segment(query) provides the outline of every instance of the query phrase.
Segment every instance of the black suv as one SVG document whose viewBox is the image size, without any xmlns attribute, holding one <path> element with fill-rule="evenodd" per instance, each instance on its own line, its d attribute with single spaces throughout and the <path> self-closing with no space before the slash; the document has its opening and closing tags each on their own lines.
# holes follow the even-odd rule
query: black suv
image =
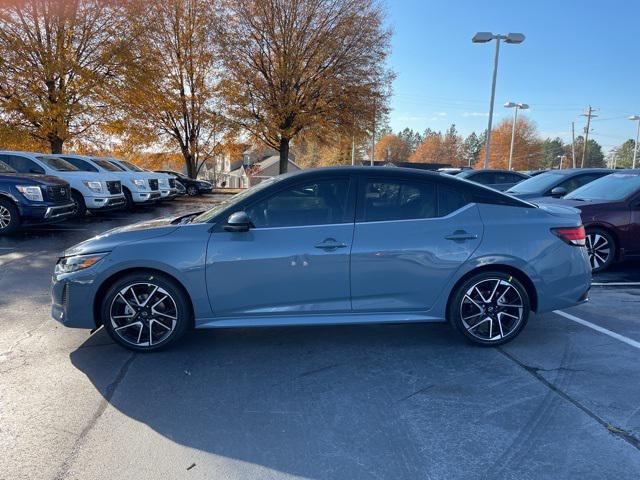
<svg viewBox="0 0 640 480">
<path fill-rule="evenodd" d="M 213 190 L 213 185 L 209 182 L 200 180 L 192 179 L 183 174 L 174 171 L 166 170 L 156 170 L 157 173 L 162 173 L 170 175 L 176 178 L 177 181 L 183 185 L 186 190 L 187 195 L 194 196 L 205 193 L 211 193 Z"/>
<path fill-rule="evenodd" d="M 61 179 L 51 176 L 24 174 L 20 174 L 0 160 L 0 235 L 11 233 L 21 225 L 56 222 L 72 216 L 74 212 L 74 204 L 71 200 L 69 184 Z"/>
</svg>

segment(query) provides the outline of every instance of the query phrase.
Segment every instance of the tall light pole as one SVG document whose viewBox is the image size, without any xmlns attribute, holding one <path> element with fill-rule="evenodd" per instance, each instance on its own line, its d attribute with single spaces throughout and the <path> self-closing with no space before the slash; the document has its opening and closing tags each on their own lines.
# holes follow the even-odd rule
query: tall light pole
<svg viewBox="0 0 640 480">
<path fill-rule="evenodd" d="M 478 32 L 473 36 L 472 41 L 474 43 L 487 43 L 492 40 L 496 40 L 496 47 L 495 51 L 493 72 L 489 114 L 487 135 L 486 140 L 484 164 L 483 166 L 486 170 L 489 165 L 489 160 L 491 141 L 491 135 L 496 83 L 500 44 L 501 40 L 511 44 L 518 44 L 524 42 L 525 36 L 521 33 L 509 33 L 505 35 L 499 34 L 494 34 L 490 32 Z"/>
<path fill-rule="evenodd" d="M 508 165 L 508 170 L 511 171 L 512 169 L 512 161 L 514 148 L 514 144 L 516 128 L 517 117 L 519 109 L 525 110 L 529 108 L 529 105 L 522 103 L 506 102 L 503 107 L 510 108 L 514 108 L 514 113 L 510 149 Z"/>
<path fill-rule="evenodd" d="M 640 115 L 634 115 L 629 117 L 629 120 L 636 121 L 637 121 L 637 127 L 636 140 L 634 146 L 634 151 L 632 167 L 634 170 L 636 167 L 636 162 L 638 150 L 638 142 L 640 138 Z"/>
</svg>

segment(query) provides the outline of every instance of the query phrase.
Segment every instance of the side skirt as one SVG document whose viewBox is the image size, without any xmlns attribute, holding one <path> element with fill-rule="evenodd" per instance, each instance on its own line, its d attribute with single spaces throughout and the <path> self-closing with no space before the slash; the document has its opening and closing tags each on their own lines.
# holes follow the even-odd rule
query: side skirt
<svg viewBox="0 0 640 480">
<path fill-rule="evenodd" d="M 366 324 L 440 322 L 445 322 L 445 318 L 430 316 L 420 312 L 386 312 L 384 313 L 359 313 L 337 314 L 317 314 L 277 316 L 259 316 L 237 317 L 203 318 L 196 320 L 196 328 L 215 328 L 248 327 L 290 326 L 311 325 L 343 325 Z"/>
</svg>

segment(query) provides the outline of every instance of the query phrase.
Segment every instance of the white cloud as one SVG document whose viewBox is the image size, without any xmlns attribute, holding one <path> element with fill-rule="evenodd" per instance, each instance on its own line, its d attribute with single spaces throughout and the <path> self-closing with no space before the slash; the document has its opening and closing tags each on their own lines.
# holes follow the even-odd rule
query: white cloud
<svg viewBox="0 0 640 480">
<path fill-rule="evenodd" d="M 488 117 L 488 112 L 463 112 L 462 115 L 464 117 Z"/>
</svg>

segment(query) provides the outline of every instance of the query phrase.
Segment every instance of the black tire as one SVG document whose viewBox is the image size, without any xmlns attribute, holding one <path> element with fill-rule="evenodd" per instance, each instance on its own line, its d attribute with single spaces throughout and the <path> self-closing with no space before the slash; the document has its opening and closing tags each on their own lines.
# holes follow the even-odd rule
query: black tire
<svg viewBox="0 0 640 480">
<path fill-rule="evenodd" d="M 132 211 L 134 208 L 135 204 L 134 204 L 131 192 L 126 188 L 123 188 L 123 193 L 125 197 L 126 205 L 125 204 L 125 209 Z"/>
<path fill-rule="evenodd" d="M 190 196 L 197 196 L 199 193 L 198 187 L 194 185 L 189 185 L 187 188 L 187 195 Z"/>
<path fill-rule="evenodd" d="M 0 235 L 10 234 L 16 231 L 21 224 L 21 220 L 19 211 L 15 204 L 11 200 L 4 198 L 0 198 Z"/>
<path fill-rule="evenodd" d="M 87 210 L 83 195 L 73 189 L 71 193 L 71 198 L 75 205 L 74 214 L 73 216 L 76 218 L 82 218 L 86 216 Z"/>
<path fill-rule="evenodd" d="M 617 253 L 617 245 L 614 237 L 606 230 L 599 228 L 588 228 L 586 231 L 586 243 L 590 265 L 592 269 L 592 273 L 598 273 L 606 270 L 614 263 Z"/>
<path fill-rule="evenodd" d="M 100 308 L 102 323 L 110 337 L 118 344 L 130 350 L 141 352 L 155 351 L 166 347 L 181 338 L 191 323 L 192 312 L 189 300 L 183 290 L 173 279 L 161 274 L 140 272 L 128 274 L 115 282 L 109 289 L 103 299 Z M 134 287 L 135 295 L 143 302 L 148 298 L 149 304 L 158 302 L 166 293 L 171 299 L 162 301 L 159 306 L 165 313 L 159 315 L 153 307 L 146 306 L 146 311 L 150 313 L 143 318 L 144 308 L 132 317 L 124 319 L 112 318 L 112 314 L 116 317 L 120 314 L 126 314 L 127 308 L 126 303 L 121 300 L 127 297 L 129 304 L 137 309 L 130 295 L 130 286 Z M 152 286 L 145 290 L 149 285 L 158 287 L 155 294 L 145 296 L 145 292 L 154 291 Z M 175 316 L 175 322 L 169 318 Z M 149 343 L 146 339 L 152 339 Z"/>
<path fill-rule="evenodd" d="M 484 271 L 469 278 L 457 287 L 449 301 L 448 319 L 456 329 L 472 343 L 484 346 L 495 346 L 504 344 L 514 339 L 526 325 L 531 311 L 529 296 L 526 289 L 520 281 L 509 274 L 498 271 Z M 480 299 L 491 300 L 485 303 Z"/>
</svg>

